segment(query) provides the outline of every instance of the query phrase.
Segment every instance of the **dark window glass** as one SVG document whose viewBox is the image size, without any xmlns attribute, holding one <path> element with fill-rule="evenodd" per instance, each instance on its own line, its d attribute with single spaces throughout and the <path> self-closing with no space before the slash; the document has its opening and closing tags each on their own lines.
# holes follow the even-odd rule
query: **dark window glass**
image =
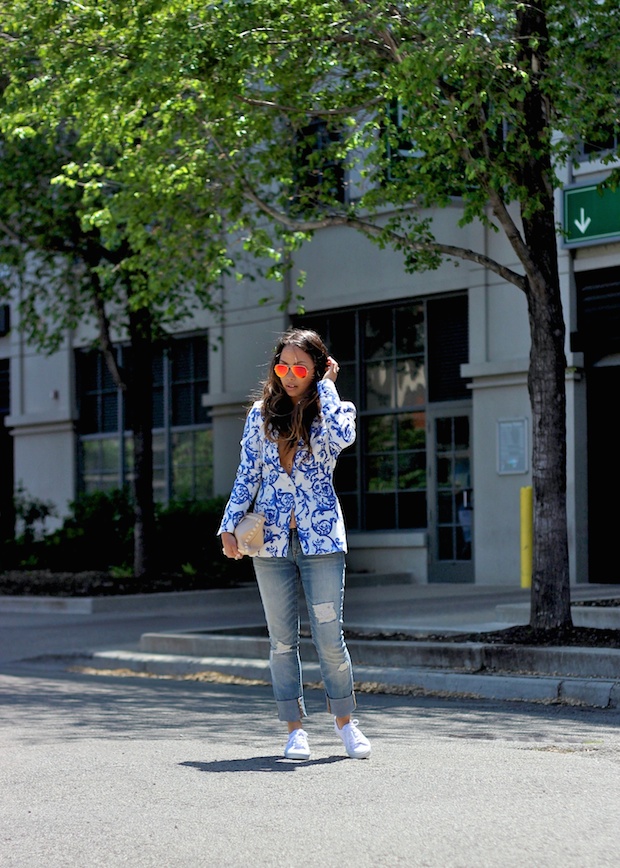
<svg viewBox="0 0 620 868">
<path fill-rule="evenodd" d="M 368 493 L 365 498 L 366 528 L 370 530 L 379 529 L 391 529 L 396 527 L 396 500 L 393 494 L 384 494 Z"/>
<path fill-rule="evenodd" d="M 427 523 L 427 512 L 426 491 L 416 493 L 407 493 L 399 494 L 397 499 L 399 523 L 399 528 L 408 528 L 413 529 L 426 527 Z"/>
<path fill-rule="evenodd" d="M 578 332 L 571 334 L 571 346 L 574 351 L 582 351 L 586 354 L 588 363 L 593 364 L 604 356 L 620 352 L 620 267 L 615 266 L 609 268 L 576 273 L 575 277 L 577 289 L 577 318 Z"/>
<path fill-rule="evenodd" d="M 467 298 L 458 296 L 367 308 L 295 318 L 294 324 L 315 329 L 342 366 L 337 385 L 342 397 L 354 401 L 358 409 L 358 438 L 354 447 L 345 451 L 340 458 L 336 479 L 337 488 L 350 529 L 425 528 L 427 524 L 427 473 L 426 406 L 429 400 L 428 373 L 434 385 L 433 401 L 469 397 L 466 383 L 460 376 L 460 365 L 468 360 Z M 470 440 L 466 422 L 459 420 L 455 431 L 449 418 L 438 430 L 439 448 L 453 453 L 455 445 Z M 451 455 L 440 466 L 447 486 L 456 473 Z"/>
<path fill-rule="evenodd" d="M 0 362 L 0 416 L 7 416 L 10 412 L 10 359 L 2 359 Z"/>
<path fill-rule="evenodd" d="M 343 203 L 345 199 L 345 177 L 344 168 L 338 153 L 338 147 L 341 140 L 341 131 L 338 126 L 323 119 L 317 119 L 297 132 L 294 211 L 301 213 L 309 207 L 336 202 Z"/>
<path fill-rule="evenodd" d="M 428 355 L 429 377 L 429 400 L 433 402 L 469 398 L 468 381 L 461 377 L 460 366 L 468 362 L 469 355 L 468 344 L 468 303 L 466 297 L 460 296 L 455 298 L 430 300 L 427 305 Z"/>
<path fill-rule="evenodd" d="M 471 560 L 471 545 L 473 497 L 470 462 L 470 430 L 469 419 L 465 416 L 436 418 L 436 432 L 437 513 L 438 534 L 437 541 L 437 555 L 439 560 Z"/>
<path fill-rule="evenodd" d="M 206 338 L 195 338 L 173 344 L 171 355 L 171 384 L 173 400 L 172 407 L 172 425 L 184 425 L 205 423 L 208 419 L 208 410 L 203 397 L 208 395 L 208 343 Z"/>
<path fill-rule="evenodd" d="M 578 152 L 578 158 L 584 161 L 617 150 L 620 140 L 620 136 L 617 128 L 612 125 L 603 125 L 591 131 L 587 140 L 582 142 Z"/>
<path fill-rule="evenodd" d="M 152 369 L 153 379 L 154 477 L 153 481 L 156 500 L 167 502 L 172 496 L 185 499 L 212 496 L 212 453 L 209 409 L 207 404 L 208 388 L 208 343 L 205 337 L 177 338 L 168 346 L 155 348 Z M 77 351 L 76 356 L 77 386 L 78 397 L 82 488 L 87 491 L 112 489 L 130 481 L 132 473 L 131 436 L 123 428 L 123 418 L 127 418 L 123 392 L 117 389 L 100 353 Z M 116 349 L 118 366 L 125 365 L 131 373 L 131 355 L 129 349 L 120 347 Z M 121 442 L 125 444 L 124 452 L 120 448 Z"/>
</svg>

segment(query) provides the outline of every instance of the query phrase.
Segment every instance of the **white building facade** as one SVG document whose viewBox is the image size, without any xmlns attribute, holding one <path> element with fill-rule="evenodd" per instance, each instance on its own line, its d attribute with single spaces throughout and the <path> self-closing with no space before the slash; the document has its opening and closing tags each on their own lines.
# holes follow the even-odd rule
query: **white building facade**
<svg viewBox="0 0 620 868">
<path fill-rule="evenodd" d="M 155 486 L 158 499 L 205 497 L 229 492 L 237 463 L 245 409 L 263 376 L 278 334 L 293 322 L 306 323 L 320 332 L 342 367 L 338 389 L 358 406 L 358 441 L 341 457 L 337 483 L 348 523 L 351 571 L 406 573 L 412 582 L 474 582 L 481 585 L 519 586 L 521 575 L 521 490 L 530 485 L 531 416 L 527 387 L 529 331 L 525 296 L 476 264 L 446 262 L 432 273 L 408 274 L 398 253 L 380 249 L 352 229 L 323 229 L 295 256 L 290 282 L 303 270 L 307 276 L 303 291 L 304 317 L 279 309 L 291 285 L 243 283 L 228 286 L 222 319 L 206 314 L 190 324 L 155 364 Z M 610 403 L 620 391 L 620 227 L 613 222 L 620 211 L 620 195 L 601 204 L 587 190 L 605 177 L 603 167 L 590 161 L 565 176 L 566 188 L 577 191 L 576 205 L 560 191 L 557 197 L 557 220 L 569 234 L 560 243 L 559 261 L 567 334 L 568 509 L 571 583 L 620 581 L 611 550 L 618 510 L 612 489 L 618 473 L 610 448 Z M 100 360 L 87 352 L 91 335 L 74 335 L 57 354 L 46 358 L 25 345 L 17 330 L 0 330 L 0 382 L 2 505 L 17 487 L 37 498 L 55 503 L 62 515 L 81 490 L 112 489 L 130 476 L 131 448 L 122 402 Z M 520 267 L 504 237 L 477 224 L 459 229 L 460 206 L 458 202 L 432 215 L 437 239 L 482 252 L 516 270 Z"/>
</svg>

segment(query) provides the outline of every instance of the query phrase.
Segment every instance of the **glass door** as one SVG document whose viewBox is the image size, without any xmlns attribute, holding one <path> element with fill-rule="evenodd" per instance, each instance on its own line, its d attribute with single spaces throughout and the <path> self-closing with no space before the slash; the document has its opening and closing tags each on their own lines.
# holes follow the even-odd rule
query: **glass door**
<svg viewBox="0 0 620 868">
<path fill-rule="evenodd" d="M 446 408 L 430 411 L 428 420 L 429 466 L 428 516 L 429 540 L 429 582 L 474 582 L 474 575 L 472 557 L 474 500 L 473 496 L 471 458 L 471 412 L 467 410 L 446 412 Z"/>
</svg>

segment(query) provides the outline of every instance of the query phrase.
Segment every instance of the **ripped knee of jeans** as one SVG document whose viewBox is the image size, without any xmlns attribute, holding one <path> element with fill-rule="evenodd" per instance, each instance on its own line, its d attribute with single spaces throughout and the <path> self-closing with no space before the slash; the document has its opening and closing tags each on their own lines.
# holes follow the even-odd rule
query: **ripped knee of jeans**
<svg viewBox="0 0 620 868">
<path fill-rule="evenodd" d="M 313 605 L 313 611 L 318 623 L 320 624 L 327 623 L 337 620 L 337 615 L 335 603 L 332 601 L 328 602 L 318 603 Z"/>
<path fill-rule="evenodd" d="M 284 643 L 277 639 L 272 645 L 272 652 L 275 654 L 284 654 L 292 652 L 294 649 L 292 645 Z"/>
</svg>

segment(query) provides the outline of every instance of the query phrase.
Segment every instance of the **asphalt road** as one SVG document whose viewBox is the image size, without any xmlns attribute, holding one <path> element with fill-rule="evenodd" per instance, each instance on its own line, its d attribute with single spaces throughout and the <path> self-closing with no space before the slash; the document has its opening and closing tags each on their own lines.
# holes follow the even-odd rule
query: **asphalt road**
<svg viewBox="0 0 620 868">
<path fill-rule="evenodd" d="M 572 868 L 617 868 L 620 795 L 620 710 L 434 697 L 361 695 L 358 717 L 374 748 L 371 759 L 350 761 L 335 735 L 320 692 L 308 691 L 308 725 L 313 756 L 306 764 L 283 759 L 284 727 L 275 719 L 271 687 L 69 672 L 66 655 L 99 648 L 133 648 L 144 631 L 190 629 L 257 623 L 256 593 L 218 594 L 216 605 L 139 614 L 0 614 L 0 868 L 210 868 L 252 866 L 408 866 L 424 868 Z M 350 622 L 373 614 L 384 627 L 398 615 L 413 621 L 485 623 L 497 602 L 477 589 L 452 613 L 443 594 L 431 587 L 408 609 L 409 588 L 364 590 L 351 595 Z"/>
<path fill-rule="evenodd" d="M 285 740 L 268 687 L 71 673 L 48 661 L 44 667 L 28 663 L 4 668 L 0 681 L 0 863 L 3 868 L 118 868 L 194 868 L 228 866 L 421 866 L 428 868 L 504 868 L 515 866 L 602 868 L 618 865 L 618 811 L 620 804 L 620 712 L 552 705 L 366 695 L 360 697 L 359 719 L 374 748 L 372 758 L 362 761 L 348 760 L 333 732 L 320 692 L 309 691 L 307 728 L 314 754 L 308 763 L 290 762 L 280 756 Z"/>
</svg>

